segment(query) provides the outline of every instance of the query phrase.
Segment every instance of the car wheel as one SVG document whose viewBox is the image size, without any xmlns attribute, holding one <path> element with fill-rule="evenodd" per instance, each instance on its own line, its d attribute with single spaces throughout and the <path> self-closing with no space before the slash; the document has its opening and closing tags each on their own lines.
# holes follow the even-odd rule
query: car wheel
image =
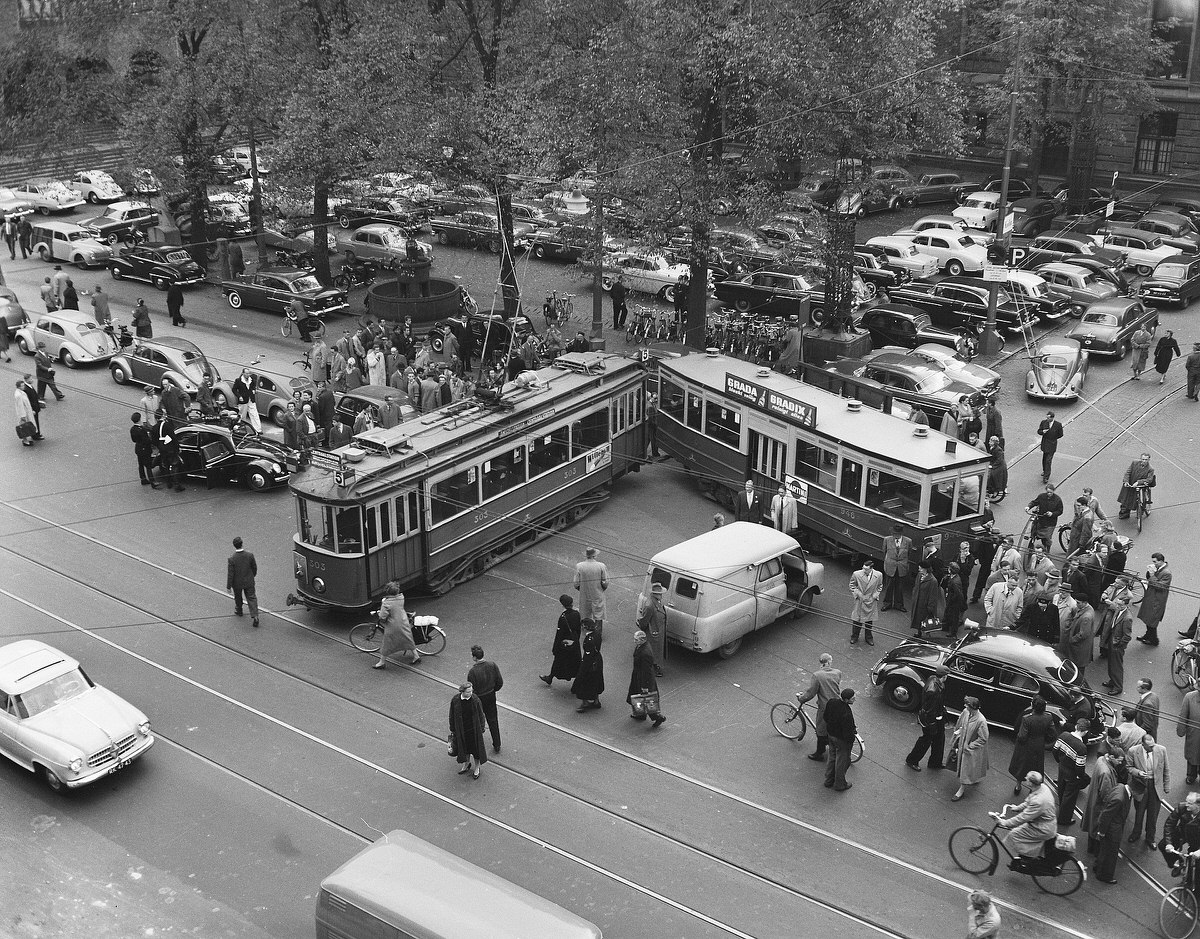
<svg viewBox="0 0 1200 939">
<path fill-rule="evenodd" d="M 444 245 L 450 244 L 448 234 L 444 231 L 439 231 L 437 234 L 437 240 L 439 244 Z"/>
<path fill-rule="evenodd" d="M 348 216 L 344 215 L 337 215 L 337 221 L 338 225 L 343 229 L 348 229 L 350 226 L 350 220 Z"/>
<path fill-rule="evenodd" d="M 903 203 L 902 199 L 898 196 L 893 196 L 888 203 L 888 210 L 894 211 L 901 207 Z"/>
<path fill-rule="evenodd" d="M 130 376 L 124 367 L 120 365 L 113 365 L 110 370 L 113 379 L 117 384 L 124 385 L 130 381 Z"/>
<path fill-rule="evenodd" d="M 502 247 L 500 240 L 496 239 L 491 239 L 488 243 L 488 251 L 494 255 L 499 255 Z"/>
<path fill-rule="evenodd" d="M 860 298 L 862 303 L 868 303 L 873 301 L 878 295 L 878 286 L 872 282 L 864 282 L 864 289 Z"/>
<path fill-rule="evenodd" d="M 230 306 L 235 309 L 240 309 L 243 305 L 243 300 L 239 292 L 235 290 L 229 292 L 227 299 Z"/>
<path fill-rule="evenodd" d="M 608 276 L 603 276 L 601 285 L 604 292 L 611 292 L 614 283 L 614 279 Z"/>
<path fill-rule="evenodd" d="M 156 289 L 160 291 L 165 291 L 170 287 L 170 282 L 167 278 L 160 276 L 152 278 L 152 282 Z"/>
<path fill-rule="evenodd" d="M 964 268 L 961 262 L 956 259 L 950 259 L 945 266 L 945 272 L 951 276 L 958 276 L 962 275 Z"/>
<path fill-rule="evenodd" d="M 1071 303 L 1068 309 L 1068 312 L 1071 317 L 1077 319 L 1082 316 L 1086 308 L 1085 304 L 1075 303 Z"/>
<path fill-rule="evenodd" d="M 50 207 L 42 206 L 38 210 L 41 215 L 45 216 L 49 216 L 51 213 Z"/>
<path fill-rule="evenodd" d="M 78 363 L 77 361 L 70 351 L 64 348 L 60 354 L 60 358 L 63 364 L 69 369 L 74 369 L 78 367 Z"/>
<path fill-rule="evenodd" d="M 751 308 L 751 301 L 744 299 L 737 299 L 733 305 L 736 311 L 743 314 L 748 313 Z"/>
<path fill-rule="evenodd" d="M 444 348 L 444 334 L 439 332 L 430 333 L 429 339 L 430 338 L 431 349 L 437 354 L 441 354 Z"/>
<path fill-rule="evenodd" d="M 122 272 L 118 267 L 114 265 L 109 268 L 111 277 L 115 280 L 121 280 L 123 276 Z"/>
<path fill-rule="evenodd" d="M 44 262 L 50 260 L 50 253 L 46 245 L 39 245 L 37 249 L 39 259 Z"/>
<path fill-rule="evenodd" d="M 86 201 L 94 205 L 98 204 L 100 200 L 99 200 L 94 191 L 88 193 L 86 197 Z"/>
<path fill-rule="evenodd" d="M 1152 267 L 1148 265 L 1137 265 L 1135 268 L 1135 273 L 1140 276 L 1149 276 L 1152 272 Z"/>
<path fill-rule="evenodd" d="M 822 306 L 811 306 L 809 318 L 811 325 L 818 327 L 822 326 L 825 320 L 825 312 Z"/>
<path fill-rule="evenodd" d="M 674 303 L 676 293 L 676 289 L 675 285 L 667 285 L 660 291 L 659 296 L 661 299 L 668 303 Z"/>
<path fill-rule="evenodd" d="M 72 262 L 77 269 L 82 270 L 86 270 L 88 266 L 87 260 L 81 255 L 77 255 L 72 260 Z"/>
<path fill-rule="evenodd" d="M 906 711 L 913 711 L 918 708 L 921 700 L 921 687 L 909 679 L 894 677 L 888 679 L 884 685 L 884 696 L 889 705 L 899 710 Z"/>
<path fill-rule="evenodd" d="M 533 256 L 539 259 L 545 259 L 547 253 L 545 246 L 541 244 L 536 244 L 533 249 Z"/>
<path fill-rule="evenodd" d="M 214 404 L 220 409 L 236 409 L 235 403 L 223 391 L 216 391 L 213 395 Z"/>
<path fill-rule="evenodd" d="M 1121 361 L 1125 359 L 1130 347 L 1129 342 L 1127 341 L 1120 344 L 1116 350 L 1114 357 L 1116 361 Z"/>
<path fill-rule="evenodd" d="M 739 649 L 742 643 L 744 637 L 739 637 L 719 647 L 718 652 L 719 656 L 724 659 L 732 657 Z"/>
<path fill-rule="evenodd" d="M 728 199 L 718 199 L 714 205 L 714 212 L 718 215 L 727 215 L 731 214 L 733 207 L 731 203 Z"/>
<path fill-rule="evenodd" d="M 246 484 L 251 491 L 260 492 L 266 490 L 272 484 L 270 479 L 262 470 L 254 469 L 247 473 L 246 478 Z"/>
<path fill-rule="evenodd" d="M 45 785 L 50 789 L 56 792 L 61 792 L 66 788 L 64 783 L 53 770 L 41 764 L 37 764 L 37 772 Z"/>
<path fill-rule="evenodd" d="M 865 204 L 860 204 L 855 212 L 855 216 L 860 219 L 867 217 L 868 212 Z"/>
<path fill-rule="evenodd" d="M 16 343 L 21 352 L 26 355 L 33 355 L 34 351 L 24 336 L 19 335 L 16 339 Z"/>
</svg>

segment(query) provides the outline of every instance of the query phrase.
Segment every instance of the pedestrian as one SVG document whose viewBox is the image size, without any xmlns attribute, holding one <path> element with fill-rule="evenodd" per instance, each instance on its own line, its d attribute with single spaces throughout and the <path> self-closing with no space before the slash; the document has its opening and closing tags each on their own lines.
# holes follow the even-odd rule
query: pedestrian
<svg viewBox="0 0 1200 939">
<path fill-rule="evenodd" d="M 825 720 L 825 709 L 828 703 L 839 696 L 841 691 L 842 672 L 833 667 L 833 656 L 828 653 L 822 653 L 819 657 L 819 668 L 812 673 L 808 689 L 802 694 L 797 695 L 799 706 L 803 706 L 809 700 L 816 699 L 816 719 L 814 723 L 814 730 L 816 738 L 816 749 L 808 758 L 815 761 L 824 761 L 828 742 L 828 732 Z"/>
<path fill-rule="evenodd" d="M 133 444 L 138 465 L 138 469 L 141 485 L 149 485 L 153 488 L 157 489 L 153 474 L 153 443 L 151 435 L 147 427 L 142 423 L 142 414 L 138 412 L 132 412 L 131 417 L 130 437 Z"/>
<path fill-rule="evenodd" d="M 1156 474 L 1150 462 L 1150 453 L 1142 452 L 1138 459 L 1132 461 L 1124 474 L 1118 497 L 1119 507 L 1118 517 L 1126 520 L 1138 505 L 1140 488 L 1153 489 L 1156 485 Z M 1148 514 L 1150 500 L 1147 499 L 1146 511 Z"/>
<path fill-rule="evenodd" d="M 163 388 L 160 398 L 160 407 L 165 413 L 167 418 L 173 422 L 176 427 L 187 422 L 187 409 L 191 403 L 190 396 L 168 378 L 164 377 L 162 381 Z"/>
<path fill-rule="evenodd" d="M 22 259 L 26 259 L 33 254 L 32 240 L 33 234 L 33 228 L 27 217 L 23 217 L 18 224 L 18 237 L 22 255 Z"/>
<path fill-rule="evenodd" d="M 330 445 L 336 408 L 336 398 L 327 380 L 319 383 L 319 390 L 317 394 L 315 411 L 317 424 L 321 431 L 321 442 L 326 447 L 332 449 Z"/>
<path fill-rule="evenodd" d="M 1172 574 L 1163 554 L 1155 551 L 1151 556 L 1152 560 L 1146 572 L 1145 583 L 1145 595 L 1139 608 L 1138 617 L 1144 624 L 1146 630 L 1142 636 L 1137 637 L 1138 641 L 1150 646 L 1159 645 L 1158 627 L 1164 616 L 1172 581 Z"/>
<path fill-rule="evenodd" d="M 539 677 L 549 687 L 555 678 L 571 681 L 578 676 L 581 658 L 580 640 L 582 628 L 580 615 L 573 607 L 573 597 L 564 594 L 559 597 L 563 610 L 559 617 L 552 649 L 553 660 L 550 673 Z"/>
<path fill-rule="evenodd" d="M 1107 634 L 1101 641 L 1108 640 L 1108 680 L 1101 684 L 1109 689 L 1109 695 L 1118 696 L 1123 693 L 1124 669 L 1125 652 L 1132 637 L 1133 619 L 1129 606 L 1128 593 L 1115 593 L 1112 602 L 1112 617 L 1107 619 Z"/>
<path fill-rule="evenodd" d="M 940 582 L 941 593 L 943 598 L 943 611 L 941 615 L 942 628 L 950 638 L 954 638 L 965 621 L 967 603 L 958 562 L 951 562 L 946 575 Z"/>
<path fill-rule="evenodd" d="M 91 295 L 91 304 L 97 324 L 102 328 L 111 328 L 112 322 L 108 294 L 103 291 L 102 285 L 97 284 Z"/>
<path fill-rule="evenodd" d="M 256 594 L 255 579 L 257 575 L 257 566 L 254 554 L 244 549 L 242 537 L 232 539 L 233 553 L 228 559 L 227 568 L 227 589 L 234 598 L 234 614 L 242 617 L 244 604 L 249 606 L 252 627 L 259 627 L 259 611 Z"/>
<path fill-rule="evenodd" d="M 353 426 L 353 434 L 356 435 L 363 433 L 372 429 L 376 426 L 372 408 L 365 407 L 356 414 Z"/>
<path fill-rule="evenodd" d="M 231 276 L 235 279 L 245 272 L 245 261 L 243 252 L 241 246 L 235 242 L 228 243 L 228 257 L 230 266 Z"/>
<path fill-rule="evenodd" d="M 348 360 L 340 346 L 333 348 L 329 368 L 330 376 L 334 389 L 339 393 L 345 393 L 347 389 L 346 381 L 349 367 Z"/>
<path fill-rule="evenodd" d="M 37 377 L 37 391 L 38 397 L 43 403 L 45 399 L 45 393 L 47 386 L 52 390 L 57 401 L 61 401 L 66 397 L 58 388 L 54 379 L 56 371 L 53 366 L 54 360 L 46 351 L 46 345 L 44 341 L 39 341 L 36 346 L 35 361 L 35 369 Z"/>
<path fill-rule="evenodd" d="M 912 547 L 912 539 L 904 533 L 904 525 L 895 522 L 891 527 L 891 534 L 883 539 L 883 574 L 884 580 L 882 609 L 886 611 L 895 608 L 903 612 L 907 612 L 904 600 L 904 583 L 909 573 L 909 560 Z"/>
<path fill-rule="evenodd" d="M 377 345 L 367 351 L 365 362 L 367 371 L 366 375 L 368 384 L 383 386 L 386 382 L 386 359 L 382 349 Z"/>
<path fill-rule="evenodd" d="M 72 279 L 68 277 L 66 280 L 62 296 L 62 303 L 63 309 L 79 311 L 79 298 L 77 289 L 74 287 Z"/>
<path fill-rule="evenodd" d="M 945 664 L 939 664 L 923 686 L 920 705 L 917 711 L 917 720 L 922 733 L 905 759 L 906 766 L 915 771 L 921 771 L 920 762 L 928 751 L 929 756 L 927 765 L 931 769 L 942 769 L 945 746 L 945 684 L 949 669 Z"/>
<path fill-rule="evenodd" d="M 1086 717 L 1078 717 L 1073 724 L 1068 724 L 1071 729 L 1059 735 L 1051 752 L 1059 767 L 1057 782 L 1059 797 L 1058 824 L 1064 828 L 1075 824 L 1074 814 L 1080 792 L 1089 782 L 1086 770 L 1088 744 L 1087 740 L 1090 728 L 1090 720 Z"/>
<path fill-rule="evenodd" d="M 0 314 L 0 353 L 4 358 L 4 362 L 11 362 L 10 347 L 10 328 L 6 317 Z"/>
<path fill-rule="evenodd" d="M 646 633 L 650 647 L 656 661 L 655 670 L 657 676 L 662 677 L 663 673 L 661 666 L 666 657 L 666 628 L 667 622 L 664 597 L 665 589 L 662 583 L 652 583 L 649 599 L 640 604 L 635 621 L 637 629 Z"/>
<path fill-rule="evenodd" d="M 237 407 L 239 421 L 253 429 L 256 434 L 261 434 L 261 422 L 257 407 L 258 375 L 245 368 L 233 383 L 232 389 Z"/>
<path fill-rule="evenodd" d="M 132 312 L 132 324 L 135 334 L 139 338 L 153 338 L 153 329 L 149 311 L 143 299 L 139 298 Z"/>
<path fill-rule="evenodd" d="M 178 442 L 175 438 L 174 429 L 170 421 L 166 420 L 165 411 L 160 407 L 155 414 L 154 441 L 159 454 L 159 465 L 167 486 L 177 492 L 183 492 L 182 480 L 183 476 Z"/>
<path fill-rule="evenodd" d="M 365 384 L 361 370 L 358 363 L 359 361 L 356 357 L 352 356 L 347 359 L 347 363 L 343 381 L 346 391 L 353 391 L 361 387 Z M 415 406 L 419 400 L 419 398 L 412 400 Z"/>
<path fill-rule="evenodd" d="M 15 383 L 14 401 L 16 433 L 23 446 L 30 447 L 38 436 L 37 414 L 33 403 L 25 390 L 23 381 L 19 380 Z"/>
<path fill-rule="evenodd" d="M 352 437 L 352 427 L 343 421 L 335 415 L 334 421 L 331 426 L 326 449 L 333 450 L 349 445 Z"/>
<path fill-rule="evenodd" d="M 661 700 L 656 706 L 648 704 L 645 708 L 640 710 L 633 702 L 633 695 L 658 697 L 658 690 L 656 676 L 656 661 L 646 633 L 640 629 L 634 632 L 634 647 L 632 671 L 626 701 L 632 706 L 631 718 L 642 722 L 649 716 L 655 729 L 666 720 L 661 708 Z"/>
<path fill-rule="evenodd" d="M 1186 783 L 1193 786 L 1200 777 L 1200 693 L 1194 681 L 1192 687 L 1184 697 L 1176 726 L 1177 736 L 1184 739 L 1184 753 L 1186 765 Z M 1200 843 L 1196 846 L 1200 850 Z"/>
<path fill-rule="evenodd" d="M 1046 482 L 1043 491 L 1036 496 L 1026 506 L 1033 518 L 1031 528 L 1031 544 L 1041 540 L 1043 545 L 1052 543 L 1059 519 L 1065 510 L 1062 500 L 1056 493 L 1054 484 Z"/>
<path fill-rule="evenodd" d="M 484 649 L 476 643 L 471 649 L 473 663 L 467 674 L 467 680 L 472 686 L 480 702 L 491 735 L 493 754 L 501 751 L 501 740 L 499 731 L 496 694 L 503 688 L 503 680 L 501 672 L 496 664 L 484 658 Z"/>
<path fill-rule="evenodd" d="M 1086 496 L 1080 495 L 1073 504 L 1074 517 L 1071 524 L 1071 528 L 1067 548 L 1068 555 L 1074 555 L 1087 549 L 1092 544 L 1095 518 L 1090 508 L 1089 500 Z"/>
<path fill-rule="evenodd" d="M 989 736 L 987 722 L 980 711 L 980 703 L 977 697 L 967 696 L 963 698 L 963 708 L 960 713 L 950 745 L 951 758 L 948 762 L 953 763 L 959 785 L 951 801 L 959 801 L 964 795 L 968 786 L 974 786 L 985 777 L 990 767 L 988 746 Z"/>
<path fill-rule="evenodd" d="M 748 479 L 744 482 L 743 492 L 739 493 L 735 500 L 735 521 L 744 521 L 762 524 L 764 514 L 762 501 L 755 488 L 753 481 Z"/>
<path fill-rule="evenodd" d="M 464 765 L 457 774 L 471 773 L 474 779 L 479 779 L 481 765 L 488 761 L 483 733 L 485 720 L 482 706 L 469 681 L 459 686 L 458 692 L 450 699 L 449 726 L 452 733 L 457 762 Z"/>
<path fill-rule="evenodd" d="M 332 352 L 322 335 L 314 339 L 310 352 L 310 373 L 314 382 L 320 383 L 329 381 L 331 377 Z"/>
<path fill-rule="evenodd" d="M 993 565 L 1001 540 L 995 531 L 994 517 L 987 519 L 974 541 L 973 552 L 978 559 L 979 569 L 971 596 L 971 603 L 980 602 L 986 581 L 990 577 L 993 570 Z"/>
<path fill-rule="evenodd" d="M 7 244 L 10 251 L 10 259 L 16 260 L 16 248 L 18 237 L 18 227 L 15 217 L 6 215 L 0 229 Z"/>
<path fill-rule="evenodd" d="M 799 367 L 802 350 L 802 335 L 797 317 L 791 317 L 783 336 L 783 342 L 778 361 L 775 367 L 777 371 L 787 375 L 795 374 Z M 925 423 L 928 424 L 927 417 Z"/>
<path fill-rule="evenodd" d="M 1053 411 L 1048 411 L 1046 417 L 1038 426 L 1037 433 L 1040 438 L 1040 447 L 1042 454 L 1042 482 L 1046 483 L 1050 481 L 1053 459 L 1057 449 L 1059 439 L 1063 437 L 1063 425 L 1056 419 Z"/>
<path fill-rule="evenodd" d="M 1115 876 L 1122 836 L 1129 814 L 1132 799 L 1130 789 L 1124 781 L 1127 777 L 1126 762 L 1123 754 L 1108 754 L 1107 758 L 1113 762 L 1117 775 L 1117 783 L 1110 788 L 1102 802 L 1098 803 L 1098 810 L 1094 827 L 1094 837 L 1098 844 L 1097 855 L 1094 870 L 1097 880 L 1110 885 L 1118 883 Z"/>
<path fill-rule="evenodd" d="M 439 386 L 431 367 L 424 370 L 420 382 L 420 410 L 424 413 L 429 413 L 437 409 L 440 405 Z"/>
<path fill-rule="evenodd" d="M 57 307 L 61 308 L 62 304 L 62 297 L 68 276 L 60 264 L 54 265 L 54 272 L 51 277 L 51 283 Z"/>
<path fill-rule="evenodd" d="M 1046 700 L 1040 695 L 1034 695 L 1030 708 L 1024 712 L 1018 722 L 1013 754 L 1010 760 L 1009 771 L 1016 781 L 1013 796 L 1020 794 L 1021 783 L 1029 773 L 1035 772 L 1040 776 L 1045 773 L 1045 753 L 1048 742 L 1053 741 L 1058 733 L 1057 719 L 1046 711 Z"/>
<path fill-rule="evenodd" d="M 1177 342 L 1174 338 L 1172 330 L 1166 330 L 1165 335 L 1159 338 L 1153 354 L 1155 370 L 1160 374 L 1159 384 L 1163 384 L 1172 359 L 1182 354 Z"/>
<path fill-rule="evenodd" d="M 619 330 L 624 328 L 628 313 L 626 300 L 628 290 L 624 276 L 620 276 L 611 286 L 610 295 L 612 306 L 612 314 L 613 328 Z"/>
<path fill-rule="evenodd" d="M 1170 776 L 1165 746 L 1157 744 L 1153 735 L 1145 733 L 1139 744 L 1128 752 L 1129 783 L 1135 807 L 1134 823 L 1128 841 L 1134 844 L 1143 834 L 1146 847 L 1154 851 L 1157 847 L 1157 825 L 1160 805 L 1164 796 L 1170 793 Z"/>
<path fill-rule="evenodd" d="M 177 280 L 172 280 L 167 290 L 166 299 L 167 308 L 173 325 L 186 328 L 186 320 L 182 313 L 184 302 L 184 296 L 182 288 Z"/>
<path fill-rule="evenodd" d="M 712 529 L 714 530 L 723 527 L 727 523 L 723 513 L 718 512 L 713 514 L 713 520 Z"/>
<path fill-rule="evenodd" d="M 213 394 L 211 375 L 205 373 L 197 388 L 195 401 L 203 417 L 212 417 L 218 415 L 218 409 Z"/>
<path fill-rule="evenodd" d="M 690 291 L 690 275 L 683 274 L 672 291 L 672 299 L 674 310 L 674 322 L 679 328 L 679 339 L 682 340 L 684 330 L 687 320 L 689 295 Z"/>
<path fill-rule="evenodd" d="M 856 692 L 851 688 L 842 688 L 838 696 L 827 703 L 824 716 L 828 737 L 824 786 L 840 792 L 852 788 L 853 784 L 846 779 L 846 773 L 851 763 L 851 754 L 857 731 L 852 707 Z"/>
<path fill-rule="evenodd" d="M 158 389 L 151 385 L 146 385 L 144 389 L 144 393 L 139 402 L 142 410 L 143 420 L 148 429 L 153 429 L 157 424 L 157 414 L 161 405 L 161 398 Z"/>
<path fill-rule="evenodd" d="M 1159 719 L 1161 704 L 1160 698 L 1153 690 L 1153 681 L 1149 678 L 1140 678 L 1137 683 L 1139 696 L 1135 709 L 1135 720 L 1145 731 L 1156 738 L 1158 737 Z"/>
<path fill-rule="evenodd" d="M 1135 332 L 1131 338 L 1131 347 L 1134 354 L 1132 365 L 1132 380 L 1140 381 L 1140 375 L 1145 368 L 1153 335 L 1142 324 Z"/>
<path fill-rule="evenodd" d="M 931 631 L 939 628 L 945 605 L 945 599 L 930 561 L 926 559 L 919 563 L 917 576 L 914 586 L 912 599 L 913 605 L 910 618 L 910 626 L 918 638 L 923 637 L 926 631 Z"/>
<path fill-rule="evenodd" d="M 661 455 L 659 450 L 658 439 L 659 397 L 658 392 L 652 392 L 647 395 L 645 410 L 645 416 L 648 433 L 648 443 L 652 457 L 658 459 Z"/>
<path fill-rule="evenodd" d="M 873 625 L 879 609 L 879 600 L 884 588 L 884 577 L 875 568 L 874 558 L 866 557 L 862 563 L 862 567 L 851 575 L 849 589 L 854 602 L 851 614 L 851 631 L 850 644 L 857 644 L 860 630 L 865 628 L 865 643 L 873 646 Z"/>
<path fill-rule="evenodd" d="M 964 598 L 968 595 L 970 587 L 970 578 L 975 566 L 978 562 L 972 551 L 972 546 L 970 542 L 965 540 L 960 542 L 958 556 L 953 560 L 958 568 L 957 572 Z"/>
<path fill-rule="evenodd" d="M 1029 787 L 1029 793 L 1025 800 L 1015 807 L 1016 811 L 998 822 L 998 827 L 1010 830 L 1005 840 L 1011 852 L 1018 858 L 1040 858 L 1048 840 L 1053 839 L 1057 833 L 1057 807 L 1054 792 L 1044 779 L 1044 775 L 1041 771 L 1031 770 L 1019 777 L 1014 795 L 1019 795 L 1023 784 Z"/>
<path fill-rule="evenodd" d="M 975 889 L 971 891 L 968 897 L 967 914 L 967 930 L 966 939 L 997 939 L 1002 922 L 1001 917 L 990 895 L 984 890 Z"/>
<path fill-rule="evenodd" d="M 1082 684 L 1086 687 L 1088 683 L 1085 674 L 1087 666 L 1093 660 L 1096 629 L 1095 611 L 1086 596 L 1074 596 L 1075 608 L 1062 622 L 1060 635 L 1064 644 L 1060 652 L 1065 651 L 1063 657 L 1070 660 L 1077 668 Z"/>
<path fill-rule="evenodd" d="M 1198 396 L 1200 392 L 1200 342 L 1195 342 L 1193 346 L 1193 350 L 1187 357 L 1185 361 L 1185 367 L 1187 379 L 1187 397 L 1194 401 L 1200 400 Z"/>
<path fill-rule="evenodd" d="M 983 600 L 986 614 L 986 626 L 991 629 L 1014 629 L 1023 610 L 1023 591 L 1017 584 L 1017 573 L 1009 568 L 1002 581 L 995 583 L 988 591 Z"/>
<path fill-rule="evenodd" d="M 770 509 L 770 518 L 772 526 L 783 533 L 788 534 L 795 532 L 798 527 L 798 505 L 796 499 L 790 492 L 785 484 L 780 484 L 776 494 L 772 499 Z"/>
<path fill-rule="evenodd" d="M 383 626 L 384 634 L 379 653 L 379 658 L 372 668 L 379 670 L 386 669 L 386 659 L 400 654 L 408 664 L 418 664 L 421 658 L 413 637 L 411 619 L 405 608 L 405 598 L 397 581 L 390 581 L 386 585 L 380 608 L 375 615 Z"/>
<path fill-rule="evenodd" d="M 298 416 L 295 402 L 288 402 L 282 417 L 281 422 L 283 433 L 283 445 L 287 448 L 293 450 L 299 449 L 298 422 Z"/>
<path fill-rule="evenodd" d="M 1117 766 L 1124 766 L 1124 754 L 1122 750 L 1111 748 L 1102 749 L 1096 760 L 1082 817 L 1082 826 L 1087 835 L 1087 853 L 1096 854 L 1100 846 L 1099 825 L 1101 812 L 1112 792 L 1119 784 Z"/>
<path fill-rule="evenodd" d="M 1053 644 L 1059 641 L 1061 627 L 1058 608 L 1051 602 L 1051 594 L 1047 593 L 1038 596 L 1032 604 L 1026 604 L 1022 613 L 1016 624 L 1015 630 L 1035 639 Z"/>
<path fill-rule="evenodd" d="M 580 604 L 579 612 L 582 619 L 594 621 L 596 632 L 602 636 L 605 613 L 605 604 L 604 593 L 609 585 L 607 567 L 597 559 L 597 551 L 595 547 L 588 546 L 585 550 L 585 559 L 576 565 L 573 580 L 574 587 L 579 593 Z"/>
<path fill-rule="evenodd" d="M 41 298 L 43 302 L 47 313 L 52 313 L 58 309 L 57 299 L 54 293 L 53 285 L 50 277 L 46 276 L 42 284 L 39 289 Z"/>
<path fill-rule="evenodd" d="M 577 677 L 573 683 L 571 690 L 580 703 L 576 710 L 581 712 L 602 707 L 598 697 L 604 691 L 603 660 L 601 653 L 601 636 L 596 632 L 594 620 L 582 619 L 581 624 L 583 635 L 581 642 L 581 658 Z"/>
</svg>

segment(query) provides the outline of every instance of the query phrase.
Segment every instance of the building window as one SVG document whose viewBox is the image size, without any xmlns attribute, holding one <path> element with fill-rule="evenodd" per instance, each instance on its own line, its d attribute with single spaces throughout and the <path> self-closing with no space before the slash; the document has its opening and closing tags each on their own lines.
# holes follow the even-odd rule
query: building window
<svg viewBox="0 0 1200 939">
<path fill-rule="evenodd" d="M 1171 80 L 1186 80 L 1189 75 L 1197 8 L 1196 0 L 1152 0 L 1152 27 L 1155 35 L 1168 43 L 1168 55 L 1166 61 L 1156 68 L 1150 77 Z"/>
<path fill-rule="evenodd" d="M 1140 121 L 1135 155 L 1134 172 L 1152 175 L 1168 175 L 1171 171 L 1172 154 L 1176 136 L 1178 117 L 1177 112 L 1160 112 L 1145 116 Z"/>
</svg>

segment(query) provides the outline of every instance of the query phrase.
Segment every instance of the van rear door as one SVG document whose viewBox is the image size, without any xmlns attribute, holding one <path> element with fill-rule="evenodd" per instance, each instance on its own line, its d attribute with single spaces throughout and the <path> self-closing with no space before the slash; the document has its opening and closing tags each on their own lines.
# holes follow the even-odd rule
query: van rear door
<svg viewBox="0 0 1200 939">
<path fill-rule="evenodd" d="M 775 621 L 779 616 L 781 608 L 787 598 L 787 588 L 782 561 L 777 556 L 759 565 L 756 574 L 755 592 L 756 610 L 754 629 L 759 629 Z"/>
<path fill-rule="evenodd" d="M 668 637 L 690 648 L 694 648 L 697 640 L 696 629 L 701 586 L 698 580 L 662 568 L 654 567 L 651 576 L 651 582 L 664 585 L 664 605 L 666 612 Z"/>
</svg>

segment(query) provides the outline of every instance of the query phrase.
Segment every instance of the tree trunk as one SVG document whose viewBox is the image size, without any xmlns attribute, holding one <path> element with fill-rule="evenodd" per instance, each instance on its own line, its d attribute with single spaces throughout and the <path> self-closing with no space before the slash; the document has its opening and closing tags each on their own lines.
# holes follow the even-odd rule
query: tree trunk
<svg viewBox="0 0 1200 939">
<path fill-rule="evenodd" d="M 207 223 L 208 198 L 207 185 L 208 170 L 206 149 L 203 144 L 202 135 L 197 121 L 193 118 L 186 123 L 181 143 L 181 148 L 184 161 L 184 173 L 185 185 L 190 197 L 190 231 L 188 237 L 189 251 L 197 263 L 207 269 L 209 262 L 209 254 L 212 247 L 209 243 Z"/>
<path fill-rule="evenodd" d="M 829 235 L 826 248 L 826 276 L 824 310 L 824 326 L 835 334 L 849 333 L 853 325 L 854 295 L 853 291 L 854 271 L 853 249 L 856 226 L 856 216 L 851 212 L 830 211 L 827 216 Z"/>
<path fill-rule="evenodd" d="M 315 272 L 319 281 L 324 284 L 332 284 L 332 280 L 328 250 L 329 182 L 322 173 L 314 181 L 313 219 L 314 223 L 314 256 Z"/>
<path fill-rule="evenodd" d="M 691 226 L 691 246 L 689 260 L 690 265 L 687 310 L 685 328 L 685 344 L 692 348 L 703 349 L 706 343 L 707 286 L 709 270 L 710 236 L 710 224 L 703 215 L 698 214 Z"/>
</svg>

